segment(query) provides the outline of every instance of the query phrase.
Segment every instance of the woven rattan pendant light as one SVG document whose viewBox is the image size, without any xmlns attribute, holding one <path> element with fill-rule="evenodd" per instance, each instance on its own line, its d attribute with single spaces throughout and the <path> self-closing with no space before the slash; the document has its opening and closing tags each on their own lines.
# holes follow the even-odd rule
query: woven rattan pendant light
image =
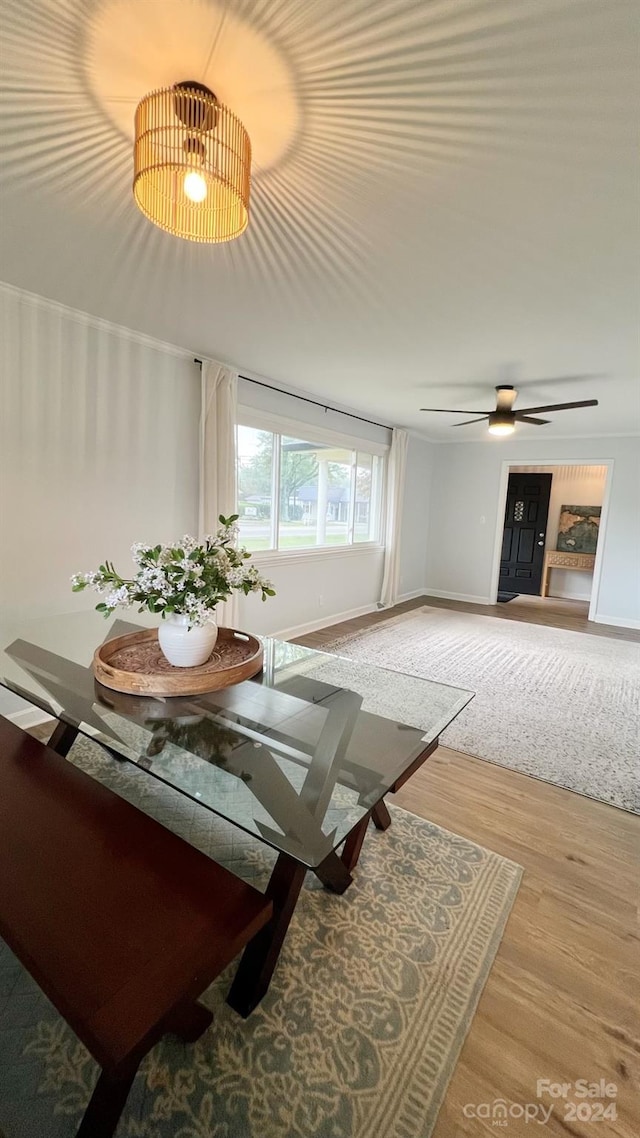
<svg viewBox="0 0 640 1138">
<path fill-rule="evenodd" d="M 239 119 L 226 107 L 219 103 L 211 90 L 198 82 L 186 81 L 148 94 L 142 99 L 136 110 L 133 193 L 137 204 L 147 218 L 164 230 L 191 241 L 210 243 L 224 242 L 239 236 L 248 225 L 251 149 L 249 136 Z"/>
</svg>

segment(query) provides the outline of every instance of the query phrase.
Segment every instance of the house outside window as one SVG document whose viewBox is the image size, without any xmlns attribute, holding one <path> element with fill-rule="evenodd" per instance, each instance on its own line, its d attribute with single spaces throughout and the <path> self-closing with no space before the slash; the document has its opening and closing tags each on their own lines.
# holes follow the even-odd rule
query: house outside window
<svg viewBox="0 0 640 1138">
<path fill-rule="evenodd" d="M 385 448 L 375 444 L 312 429 L 289 434 L 273 429 L 267 417 L 253 411 L 241 412 L 237 430 L 237 468 L 239 524 L 241 542 L 251 551 L 287 551 L 378 544 L 382 539 L 382 516 L 384 492 Z"/>
</svg>

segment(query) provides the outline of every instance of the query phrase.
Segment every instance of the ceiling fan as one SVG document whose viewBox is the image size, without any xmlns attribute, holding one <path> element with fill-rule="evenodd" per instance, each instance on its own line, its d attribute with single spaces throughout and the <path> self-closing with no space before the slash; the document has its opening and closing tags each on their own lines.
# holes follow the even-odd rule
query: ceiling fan
<svg viewBox="0 0 640 1138">
<path fill-rule="evenodd" d="M 486 420 L 489 422 L 488 431 L 495 435 L 507 435 L 513 433 L 517 422 L 524 422 L 535 425 L 545 425 L 551 420 L 535 417 L 539 413 L 551 412 L 599 405 L 597 399 L 586 400 L 532 407 L 514 411 L 513 408 L 518 392 L 512 385 L 500 385 L 495 388 L 497 395 L 495 411 L 466 411 L 438 408 L 421 408 L 422 411 L 462 414 L 472 414 L 480 417 L 452 425 L 457 427 L 468 425 Z"/>
</svg>

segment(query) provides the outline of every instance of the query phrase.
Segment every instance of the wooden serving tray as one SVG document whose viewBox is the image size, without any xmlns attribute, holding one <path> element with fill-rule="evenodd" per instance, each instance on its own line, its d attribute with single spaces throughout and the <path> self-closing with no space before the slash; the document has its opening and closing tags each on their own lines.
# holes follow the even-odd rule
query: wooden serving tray
<svg viewBox="0 0 640 1138">
<path fill-rule="evenodd" d="M 142 630 L 105 641 L 96 649 L 93 659 L 93 669 L 96 679 L 103 685 L 114 690 L 142 695 L 197 695 L 217 690 L 243 681 L 257 674 L 263 667 L 263 648 L 261 642 L 252 635 L 221 626 L 212 655 L 203 665 L 185 668 L 172 666 L 165 658 L 158 644 L 157 629 Z"/>
</svg>

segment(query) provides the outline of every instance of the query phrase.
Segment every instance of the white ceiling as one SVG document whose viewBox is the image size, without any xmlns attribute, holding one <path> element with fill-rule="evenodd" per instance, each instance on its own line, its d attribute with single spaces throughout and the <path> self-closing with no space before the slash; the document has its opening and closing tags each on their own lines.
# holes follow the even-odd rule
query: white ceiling
<svg viewBox="0 0 640 1138">
<path fill-rule="evenodd" d="M 496 382 L 516 382 L 522 405 L 598 397 L 598 409 L 559 413 L 549 427 L 520 426 L 522 438 L 627 432 L 638 428 L 638 162 L 636 149 L 638 6 L 633 0 L 152 0 L 0 0 L 3 38 L 1 279 L 313 394 L 439 439 L 483 438 L 483 425 L 451 431 L 455 416 L 419 413 L 421 405 L 489 409 Z M 147 90 L 187 78 L 205 80 L 242 118 L 252 137 L 255 157 L 251 223 L 243 238 L 223 246 L 194 246 L 156 230 L 136 209 L 131 194 L 132 111 Z M 550 382 L 554 376 L 595 376 Z"/>
</svg>

